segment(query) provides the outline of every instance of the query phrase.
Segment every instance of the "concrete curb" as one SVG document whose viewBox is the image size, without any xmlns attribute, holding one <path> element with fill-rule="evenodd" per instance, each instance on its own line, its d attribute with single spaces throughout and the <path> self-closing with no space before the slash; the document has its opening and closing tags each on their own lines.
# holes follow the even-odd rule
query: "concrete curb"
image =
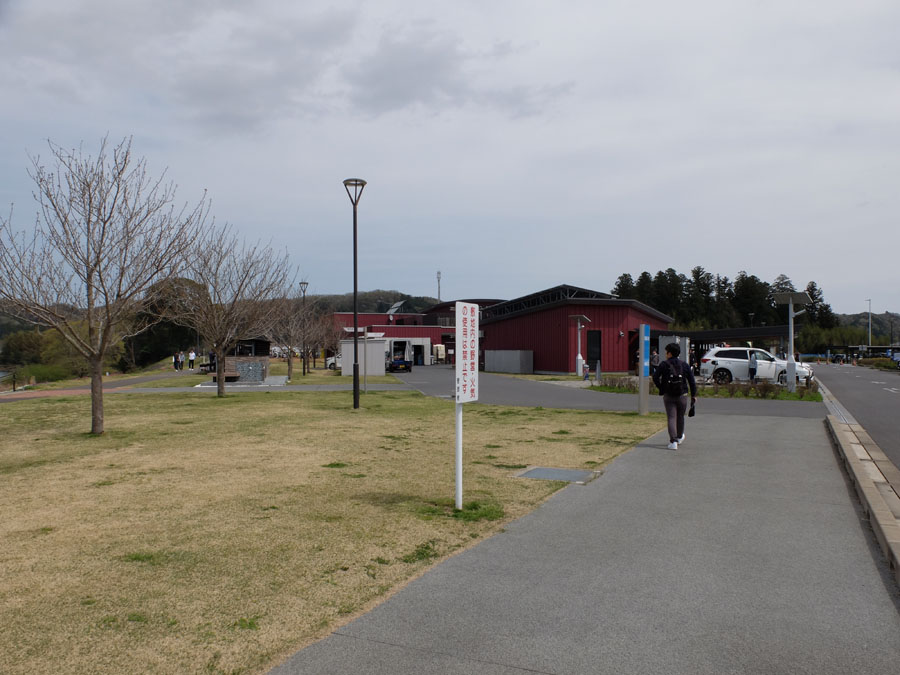
<svg viewBox="0 0 900 675">
<path fill-rule="evenodd" d="M 878 542 L 890 566 L 896 582 L 900 587 L 900 471 L 887 457 L 860 425 L 841 423 L 835 415 L 828 415 L 825 422 L 836 450 L 841 458 L 852 482 Z"/>
</svg>

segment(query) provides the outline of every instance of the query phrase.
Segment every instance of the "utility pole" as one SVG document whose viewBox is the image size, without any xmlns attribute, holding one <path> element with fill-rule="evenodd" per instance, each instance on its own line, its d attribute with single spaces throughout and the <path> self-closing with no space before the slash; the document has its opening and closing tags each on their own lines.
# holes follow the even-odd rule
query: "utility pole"
<svg viewBox="0 0 900 675">
<path fill-rule="evenodd" d="M 441 300 L 441 288 L 440 290 L 441 273 L 439 269 L 437 272 L 437 297 L 439 304 Z"/>
<path fill-rule="evenodd" d="M 868 305 L 868 347 L 871 347 L 872 343 L 872 339 L 871 316 L 871 299 L 867 299 Z"/>
</svg>

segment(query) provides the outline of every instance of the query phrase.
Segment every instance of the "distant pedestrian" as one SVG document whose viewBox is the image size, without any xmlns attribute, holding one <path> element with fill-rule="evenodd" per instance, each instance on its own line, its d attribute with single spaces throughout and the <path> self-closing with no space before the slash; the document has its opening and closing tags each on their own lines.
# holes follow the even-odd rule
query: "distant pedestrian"
<svg viewBox="0 0 900 675">
<path fill-rule="evenodd" d="M 192 371 L 194 370 L 196 355 L 195 350 L 191 349 L 188 356 L 189 366 L 189 370 Z"/>
<path fill-rule="evenodd" d="M 178 355 L 178 363 L 179 361 L 178 369 L 181 371 L 185 370 L 184 369 L 185 357 L 184 351 L 180 351 Z"/>
<path fill-rule="evenodd" d="M 173 367 L 175 371 L 178 371 L 179 367 L 179 363 L 178 352 L 173 353 Z"/>
<path fill-rule="evenodd" d="M 684 421 L 687 404 L 686 394 L 690 391 L 692 407 L 696 401 L 697 390 L 694 376 L 688 364 L 678 358 L 680 351 L 680 346 L 674 342 L 665 346 L 666 360 L 661 363 L 653 379 L 662 396 L 667 416 L 667 423 L 669 438 L 668 450 L 677 450 L 679 444 L 685 441 Z"/>
<path fill-rule="evenodd" d="M 750 382 L 755 384 L 758 364 L 757 354 L 756 354 L 755 350 L 750 350 L 750 353 L 748 365 L 749 376 Z"/>
<path fill-rule="evenodd" d="M 652 350 L 649 363 L 650 367 L 650 373 L 651 377 L 655 375 L 659 367 L 660 362 L 658 353 L 656 349 Z"/>
</svg>

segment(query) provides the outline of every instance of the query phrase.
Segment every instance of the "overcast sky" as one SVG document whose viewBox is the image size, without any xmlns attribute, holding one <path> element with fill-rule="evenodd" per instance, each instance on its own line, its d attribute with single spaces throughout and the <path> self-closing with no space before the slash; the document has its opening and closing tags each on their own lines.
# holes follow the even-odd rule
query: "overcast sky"
<svg viewBox="0 0 900 675">
<path fill-rule="evenodd" d="M 769 282 L 785 273 L 799 289 L 815 279 L 837 313 L 864 312 L 900 311 L 900 4 L 895 0 L 698 0 L 482 1 L 207 0 L 0 0 L 0 204 L 22 230 L 35 219 L 28 155 L 47 156 L 47 140 L 96 153 L 101 138 L 133 136 L 133 149 L 177 183 L 179 200 L 196 201 L 207 189 L 217 221 L 233 223 L 243 234 L 285 247 L 315 294 L 352 292 L 352 207 L 341 181 L 354 176 L 368 181 L 359 206 L 359 290 L 394 289 L 415 295 L 437 295 L 436 272 L 441 271 L 441 298 L 513 298 L 563 283 L 609 292 L 620 274 L 674 268 L 687 276 L 694 265 L 733 278 L 743 269 Z"/>
</svg>

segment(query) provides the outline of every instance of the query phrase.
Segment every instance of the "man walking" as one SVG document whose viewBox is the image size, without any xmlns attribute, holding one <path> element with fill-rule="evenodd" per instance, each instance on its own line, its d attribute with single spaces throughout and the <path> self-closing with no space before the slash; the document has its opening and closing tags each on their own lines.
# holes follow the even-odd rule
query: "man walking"
<svg viewBox="0 0 900 675">
<path fill-rule="evenodd" d="M 695 380 L 691 369 L 686 363 L 678 358 L 680 351 L 680 346 L 674 342 L 665 346 L 666 360 L 662 362 L 654 375 L 653 380 L 663 397 L 664 406 L 666 410 L 669 439 L 668 449 L 677 450 L 679 444 L 685 441 L 684 420 L 687 405 L 686 393 L 690 392 L 692 406 L 696 401 L 697 392 Z"/>
</svg>

